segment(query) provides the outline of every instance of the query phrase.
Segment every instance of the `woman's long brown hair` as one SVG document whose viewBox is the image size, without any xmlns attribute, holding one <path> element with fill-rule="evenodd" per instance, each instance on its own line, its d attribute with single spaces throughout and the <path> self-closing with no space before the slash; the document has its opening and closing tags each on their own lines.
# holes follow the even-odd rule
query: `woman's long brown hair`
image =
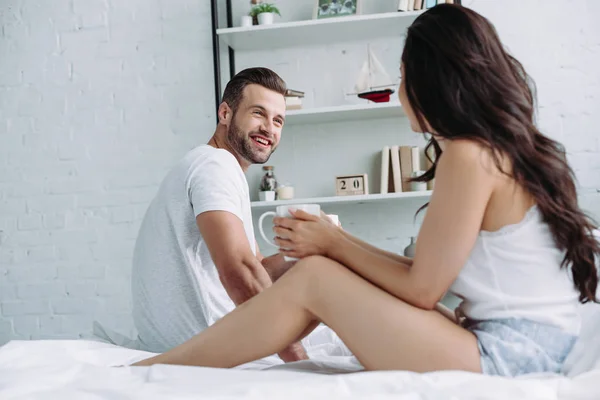
<svg viewBox="0 0 600 400">
<path fill-rule="evenodd" d="M 566 160 L 564 149 L 559 143 L 543 135 L 534 124 L 534 84 L 520 63 L 506 52 L 492 24 L 482 16 L 463 6 L 444 4 L 433 7 L 418 17 L 408 29 L 402 59 L 407 97 L 424 132 L 427 121 L 435 134 L 447 139 L 464 139 L 476 141 L 490 150 L 498 169 L 511 177 L 531 194 L 551 231 L 557 247 L 566 253 L 560 267 L 570 266 L 575 285 L 580 293 L 579 300 L 583 303 L 596 300 L 598 274 L 594 258 L 600 259 L 600 244 L 593 234 L 596 224 L 579 208 L 574 174 Z M 432 167 L 416 181 L 428 181 L 433 179 L 441 150 L 434 137 L 429 142 L 426 150 L 433 146 L 436 155 Z M 504 171 L 501 165 L 501 157 L 508 157 L 512 165 L 512 171 Z"/>
</svg>

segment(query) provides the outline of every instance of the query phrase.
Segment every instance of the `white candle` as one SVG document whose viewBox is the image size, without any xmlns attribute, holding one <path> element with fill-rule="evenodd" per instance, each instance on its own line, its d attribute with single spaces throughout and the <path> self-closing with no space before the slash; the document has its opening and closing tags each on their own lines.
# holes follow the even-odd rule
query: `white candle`
<svg viewBox="0 0 600 400">
<path fill-rule="evenodd" d="M 294 187 L 292 186 L 282 186 L 277 188 L 277 196 L 278 200 L 286 200 L 293 199 L 294 197 Z"/>
</svg>

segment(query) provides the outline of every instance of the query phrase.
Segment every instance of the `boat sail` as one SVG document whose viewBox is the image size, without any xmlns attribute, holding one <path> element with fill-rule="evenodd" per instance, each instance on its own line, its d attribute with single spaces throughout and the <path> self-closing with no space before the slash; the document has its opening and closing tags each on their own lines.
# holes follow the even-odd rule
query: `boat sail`
<svg viewBox="0 0 600 400">
<path fill-rule="evenodd" d="M 395 86 L 390 77 L 381 63 L 374 55 L 369 46 L 368 47 L 368 56 L 362 67 L 355 85 L 356 95 L 360 98 L 366 99 L 375 102 L 389 102 L 390 96 L 394 91 L 393 87 Z"/>
</svg>

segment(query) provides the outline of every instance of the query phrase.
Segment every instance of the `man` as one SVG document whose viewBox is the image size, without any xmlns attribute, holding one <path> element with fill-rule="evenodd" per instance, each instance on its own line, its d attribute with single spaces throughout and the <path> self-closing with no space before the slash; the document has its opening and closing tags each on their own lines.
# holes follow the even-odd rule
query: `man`
<svg viewBox="0 0 600 400">
<path fill-rule="evenodd" d="M 156 352 L 163 352 L 184 342 L 266 288 L 292 265 L 278 255 L 263 259 L 256 244 L 252 222 L 248 185 L 244 174 L 250 165 L 265 163 L 278 146 L 285 119 L 284 82 L 277 74 L 267 68 L 250 68 L 239 73 L 228 83 L 218 110 L 218 126 L 208 144 L 193 149 L 171 170 L 162 183 L 143 220 L 135 246 L 132 271 L 133 314 L 141 349 Z M 278 353 L 285 362 L 308 358 L 302 346 L 299 342 Z"/>
</svg>

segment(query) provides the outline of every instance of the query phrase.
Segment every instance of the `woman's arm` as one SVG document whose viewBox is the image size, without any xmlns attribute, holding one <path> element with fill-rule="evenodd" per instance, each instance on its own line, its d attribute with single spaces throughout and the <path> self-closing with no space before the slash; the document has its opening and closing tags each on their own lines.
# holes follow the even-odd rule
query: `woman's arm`
<svg viewBox="0 0 600 400">
<path fill-rule="evenodd" d="M 405 265 L 410 266 L 412 265 L 413 261 L 411 258 L 405 257 L 395 253 L 381 249 L 375 246 L 369 244 L 365 242 L 345 231 L 342 231 L 345 238 L 350 241 L 364 249 L 376 254 L 378 254 Z"/>
<path fill-rule="evenodd" d="M 389 257 L 379 250 L 374 252 L 362 246 L 358 243 L 349 238 L 344 234 L 340 234 L 340 236 L 325 256 L 337 261 L 391 294 L 416 306 L 424 308 L 422 303 L 419 299 L 419 292 L 412 287 L 409 281 L 410 269 L 410 265 L 399 260 Z"/>
</svg>

